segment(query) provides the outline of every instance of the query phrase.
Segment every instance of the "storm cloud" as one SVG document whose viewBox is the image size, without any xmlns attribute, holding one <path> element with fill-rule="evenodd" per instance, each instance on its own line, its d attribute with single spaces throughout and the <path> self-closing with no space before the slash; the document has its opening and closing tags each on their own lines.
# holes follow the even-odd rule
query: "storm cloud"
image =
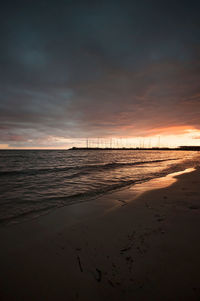
<svg viewBox="0 0 200 301">
<path fill-rule="evenodd" d="M 47 1 L 7 1 L 0 10 L 0 33 L 1 37 L 0 50 L 0 143 L 15 147 L 20 146 L 43 145 L 51 137 L 60 137 L 67 139 L 90 137 L 121 137 L 147 136 L 161 131 L 165 128 L 178 127 L 188 127 L 200 129 L 200 28 L 199 13 L 200 5 L 198 1 L 107 1 Z"/>
</svg>

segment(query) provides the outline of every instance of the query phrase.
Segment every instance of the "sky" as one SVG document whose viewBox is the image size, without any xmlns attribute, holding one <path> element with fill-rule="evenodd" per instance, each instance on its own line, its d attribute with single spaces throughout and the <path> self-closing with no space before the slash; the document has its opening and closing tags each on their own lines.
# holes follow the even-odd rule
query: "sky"
<svg viewBox="0 0 200 301">
<path fill-rule="evenodd" d="M 1 3 L 0 17 L 0 148 L 65 148 L 84 145 L 86 139 L 117 139 L 127 139 L 137 144 L 153 140 L 155 145 L 159 142 L 162 146 L 193 145 L 200 145 L 200 1 L 166 1 L 144 0 L 84 1 L 68 0 L 50 1 L 12 0 Z"/>
</svg>

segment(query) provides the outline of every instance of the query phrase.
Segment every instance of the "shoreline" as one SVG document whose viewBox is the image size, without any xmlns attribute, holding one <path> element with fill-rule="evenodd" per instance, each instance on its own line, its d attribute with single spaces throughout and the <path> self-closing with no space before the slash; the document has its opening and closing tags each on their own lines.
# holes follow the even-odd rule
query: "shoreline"
<svg viewBox="0 0 200 301">
<path fill-rule="evenodd" d="M 194 172 L 178 175 L 174 178 L 169 175 L 162 179 L 158 178 L 145 183 L 135 185 L 131 188 L 105 196 L 103 201 L 83 203 L 60 208 L 49 214 L 30 221 L 4 227 L 0 229 L 0 238 L 3 243 L 1 247 L 0 261 L 1 267 L 0 277 L 1 281 L 0 294 L 1 300 L 48 300 L 131 300 L 135 298 L 139 300 L 196 300 L 200 295 L 200 261 L 199 257 L 200 247 L 199 239 L 200 233 L 200 222 L 199 218 L 200 206 L 200 193 L 197 188 L 200 180 L 200 171 L 198 167 Z M 142 191 L 142 185 L 146 184 L 146 192 Z M 165 186 L 171 181 L 175 182 L 169 186 Z"/>
<path fill-rule="evenodd" d="M 129 150 L 139 151 L 143 151 L 147 150 L 152 151 L 200 151 L 200 146 L 180 146 L 175 148 L 165 147 L 126 147 L 104 147 L 73 147 L 66 150 L 71 151 L 105 151 L 110 150 L 108 151 L 121 150 L 126 150 L 131 151 Z"/>
<path fill-rule="evenodd" d="M 109 207 L 116 207 L 118 202 L 114 202 L 116 198 L 127 198 L 125 197 L 131 198 L 131 200 L 135 199 L 141 194 L 154 189 L 159 189 L 159 188 L 171 185 L 172 183 L 176 181 L 176 175 L 180 175 L 195 170 L 195 167 L 186 168 L 180 171 L 174 171 L 164 175 L 156 176 L 155 178 L 139 180 L 132 184 L 130 184 L 126 187 L 122 187 L 112 191 L 109 191 L 102 195 L 98 195 L 94 198 L 90 200 L 86 200 L 60 206 L 56 207 L 51 210 L 46 209 L 46 211 L 42 215 L 39 211 L 38 215 L 25 215 L 22 219 L 17 216 L 9 219 L 2 220 L 0 223 L 0 227 L 7 227 L 16 225 L 22 223 L 28 223 L 37 219 L 43 218 L 47 215 L 56 213 L 60 210 L 65 210 L 67 215 L 74 211 L 68 207 L 75 206 L 82 206 L 86 203 L 85 207 L 86 207 L 89 213 L 92 209 L 92 206 L 96 214 L 96 208 L 100 206 L 100 210 L 110 208 L 111 210 L 113 209 Z M 165 185 L 160 186 L 162 182 Z M 126 200 L 124 204 L 128 201 Z"/>
</svg>

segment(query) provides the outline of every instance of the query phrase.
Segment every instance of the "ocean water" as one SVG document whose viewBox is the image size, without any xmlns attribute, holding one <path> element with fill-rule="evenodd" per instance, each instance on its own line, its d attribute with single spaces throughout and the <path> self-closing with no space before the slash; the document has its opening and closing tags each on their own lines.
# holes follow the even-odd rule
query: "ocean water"
<svg viewBox="0 0 200 301">
<path fill-rule="evenodd" d="M 0 152 L 0 224 L 14 223 L 41 215 L 62 206 L 72 205 L 78 202 L 91 201 L 103 194 L 107 194 L 118 189 L 122 189 L 140 182 L 147 181 L 153 178 L 163 176 L 172 172 L 183 170 L 189 167 L 194 167 L 199 161 L 199 152 L 172 151 L 112 150 L 93 151 L 81 150 L 63 150 L 59 151 L 45 150 L 23 150 L 17 151 L 12 150 L 0 151 Z"/>
</svg>

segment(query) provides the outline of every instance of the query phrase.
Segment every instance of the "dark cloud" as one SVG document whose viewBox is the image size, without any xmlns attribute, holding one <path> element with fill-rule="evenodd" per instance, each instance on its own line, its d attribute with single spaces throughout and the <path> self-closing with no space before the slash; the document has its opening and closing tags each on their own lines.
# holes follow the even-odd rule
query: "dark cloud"
<svg viewBox="0 0 200 301">
<path fill-rule="evenodd" d="M 115 1 L 52 1 L 10 1 L 4 4 L 0 13 L 0 32 L 1 36 L 0 51 L 0 139 L 2 143 L 29 145 L 30 139 L 39 144 L 50 136 L 69 138 L 108 136 L 127 136 L 148 135 L 155 132 L 155 129 L 178 126 L 189 126 L 200 129 L 200 90 L 199 85 L 200 71 L 199 54 L 200 38 L 199 3 L 195 1 Z"/>
</svg>

